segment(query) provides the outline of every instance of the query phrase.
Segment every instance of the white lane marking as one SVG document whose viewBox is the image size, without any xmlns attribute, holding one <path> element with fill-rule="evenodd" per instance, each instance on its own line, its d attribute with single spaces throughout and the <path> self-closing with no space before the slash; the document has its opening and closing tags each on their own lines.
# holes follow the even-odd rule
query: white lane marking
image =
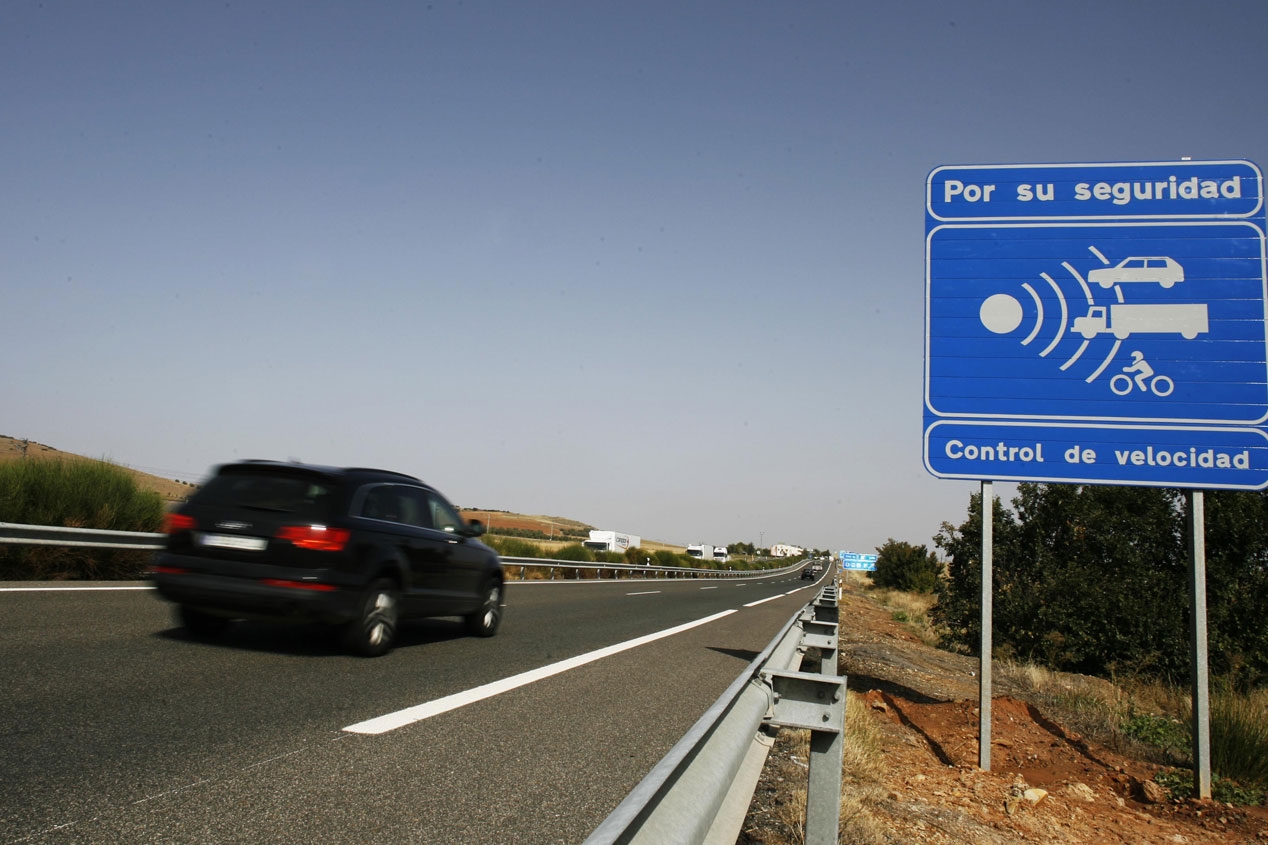
<svg viewBox="0 0 1268 845">
<path fill-rule="evenodd" d="M 378 735 L 462 707 L 475 703 L 605 658 L 712 622 L 737 612 L 733 609 L 674 627 L 600 649 L 468 690 L 348 726 L 342 729 L 346 732 L 370 735 Z"/>
<path fill-rule="evenodd" d="M 749 608 L 780 598 L 784 597 L 784 595 L 775 595 L 770 597 L 745 604 L 744 607 Z"/>
<path fill-rule="evenodd" d="M 711 590 L 718 589 L 718 587 L 716 586 L 705 586 L 707 587 L 702 587 L 699 589 L 704 590 Z"/>
<path fill-rule="evenodd" d="M 626 596 L 637 596 L 659 594 L 663 591 L 655 590 L 657 591 L 648 591 L 627 593 Z"/>
<path fill-rule="evenodd" d="M 50 592 L 73 591 L 123 591 L 154 590 L 154 586 L 126 586 L 64 587 L 0 587 L 0 592 Z"/>
<path fill-rule="evenodd" d="M 212 779 L 203 779 L 193 783 L 171 789 L 157 794 L 146 796 L 140 799 L 133 801 L 131 805 L 135 806 L 156 799 L 186 791 L 195 787 L 211 782 Z"/>
</svg>

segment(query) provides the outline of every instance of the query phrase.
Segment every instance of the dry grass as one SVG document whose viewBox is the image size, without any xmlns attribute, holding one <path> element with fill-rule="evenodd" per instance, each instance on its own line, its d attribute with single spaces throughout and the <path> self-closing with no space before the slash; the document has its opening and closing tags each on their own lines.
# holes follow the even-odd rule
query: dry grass
<svg viewBox="0 0 1268 845">
<path fill-rule="evenodd" d="M 867 596 L 890 610 L 895 621 L 906 624 L 913 630 L 924 644 L 937 648 L 941 636 L 929 619 L 929 612 L 936 602 L 936 597 L 931 593 L 914 593 L 884 588 L 872 588 L 867 591 Z"/>
<path fill-rule="evenodd" d="M 872 814 L 870 809 L 884 796 L 883 775 L 885 764 L 881 750 L 881 738 L 875 723 L 861 699 L 852 693 L 847 693 L 847 702 L 840 818 L 838 830 L 838 841 L 847 845 L 878 845 L 887 841 L 884 827 Z"/>
<path fill-rule="evenodd" d="M 839 842 L 855 845 L 879 845 L 886 841 L 882 827 L 870 810 L 884 795 L 882 778 L 885 766 L 878 729 L 861 698 L 847 691 L 846 730 L 844 741 L 840 821 L 838 831 Z M 810 744 L 810 731 L 785 729 L 780 731 L 767 765 L 768 775 L 781 784 L 778 801 L 764 802 L 761 811 L 762 836 L 756 840 L 740 840 L 802 844 L 805 840 L 805 822 Z"/>
<path fill-rule="evenodd" d="M 1055 672 L 1040 666 L 1009 661 L 996 661 L 993 666 L 997 688 L 1033 704 L 1048 716 L 1066 727 L 1117 751 L 1127 751 L 1129 743 L 1121 731 L 1123 716 L 1129 705 L 1128 697 L 1121 689 L 1106 681 L 1091 677 Z"/>
</svg>

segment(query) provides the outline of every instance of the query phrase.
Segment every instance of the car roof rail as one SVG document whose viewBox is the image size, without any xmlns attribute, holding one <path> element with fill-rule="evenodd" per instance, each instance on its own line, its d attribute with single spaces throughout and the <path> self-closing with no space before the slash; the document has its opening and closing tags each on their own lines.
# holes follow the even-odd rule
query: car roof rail
<svg viewBox="0 0 1268 845">
<path fill-rule="evenodd" d="M 408 474 L 395 471 L 369 467 L 349 467 L 342 470 L 346 473 L 356 473 L 377 474 L 396 477 L 419 483 L 424 483 L 418 478 Z"/>
</svg>

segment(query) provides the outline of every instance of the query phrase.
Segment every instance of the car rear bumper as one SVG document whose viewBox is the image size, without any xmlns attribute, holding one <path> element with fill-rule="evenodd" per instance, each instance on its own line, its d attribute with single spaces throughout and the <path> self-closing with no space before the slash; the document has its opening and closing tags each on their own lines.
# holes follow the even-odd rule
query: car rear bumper
<svg viewBox="0 0 1268 845">
<path fill-rule="evenodd" d="M 161 553 L 155 560 L 149 576 L 161 597 L 176 603 L 219 615 L 338 623 L 354 618 L 360 593 L 353 585 L 338 583 L 329 570 L 298 570 L 275 567 L 226 567 L 227 571 L 213 571 L 205 560 Z"/>
</svg>

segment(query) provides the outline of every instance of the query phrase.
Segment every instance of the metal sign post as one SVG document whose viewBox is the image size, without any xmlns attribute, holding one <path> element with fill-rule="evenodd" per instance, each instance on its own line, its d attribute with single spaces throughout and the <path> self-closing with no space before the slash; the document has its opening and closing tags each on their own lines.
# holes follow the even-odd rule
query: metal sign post
<svg viewBox="0 0 1268 845">
<path fill-rule="evenodd" d="M 993 482 L 984 479 L 981 483 L 982 514 L 981 549 L 981 650 L 979 673 L 979 765 L 982 770 L 989 771 L 991 767 L 992 671 L 993 564 Z"/>
<path fill-rule="evenodd" d="M 1187 498 L 1189 523 L 1190 589 L 1191 617 L 1190 626 L 1192 703 L 1193 711 L 1192 734 L 1192 750 L 1195 769 L 1195 794 L 1202 799 L 1209 799 L 1212 794 L 1210 750 L 1209 674 L 1206 593 L 1206 571 L 1204 529 L 1204 495 L 1202 491 L 1188 491 Z"/>
<path fill-rule="evenodd" d="M 992 480 L 1259 491 L 1268 487 L 1268 263 L 1263 175 L 1257 165 L 1245 160 L 1197 161 L 940 166 L 926 178 L 926 285 L 923 461 L 935 477 L 977 480 L 983 483 L 981 767 L 989 768 L 991 607 Z M 1210 796 L 1204 549 L 1201 493 L 1190 493 L 1195 776 L 1199 795 Z"/>
</svg>

